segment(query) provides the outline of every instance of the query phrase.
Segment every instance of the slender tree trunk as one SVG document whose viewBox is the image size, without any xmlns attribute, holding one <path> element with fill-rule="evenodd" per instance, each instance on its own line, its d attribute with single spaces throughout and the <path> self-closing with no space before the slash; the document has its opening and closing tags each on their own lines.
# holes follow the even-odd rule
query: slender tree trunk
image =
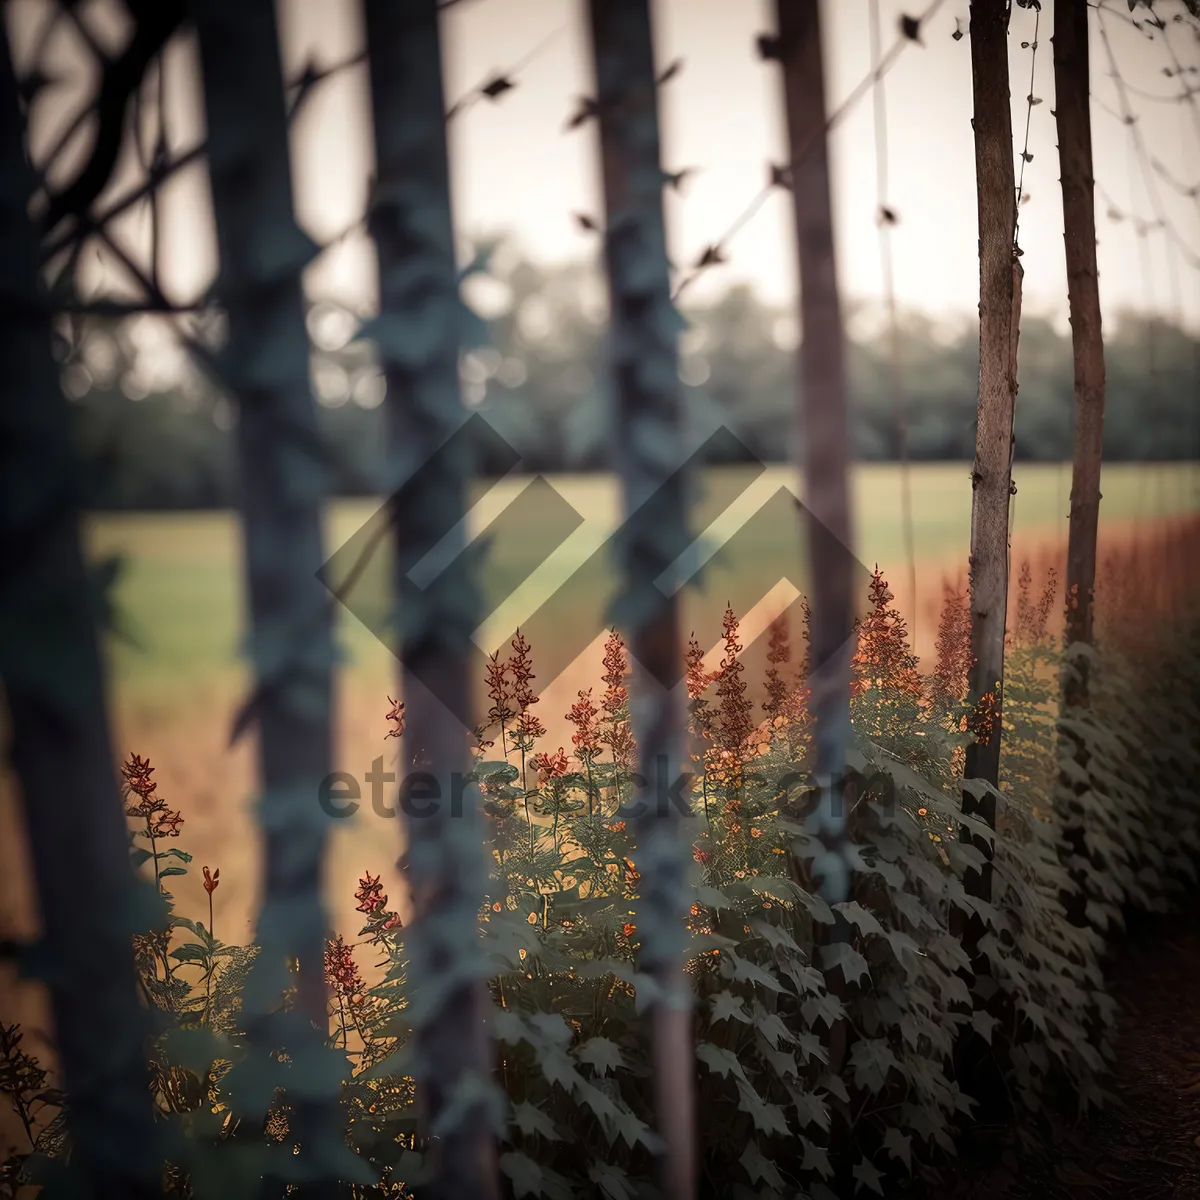
<svg viewBox="0 0 1200 1200">
<path fill-rule="evenodd" d="M 853 867 L 845 804 L 845 776 L 851 735 L 849 703 L 854 620 L 852 524 L 848 481 L 850 446 L 845 370 L 845 345 L 835 257 L 819 0 L 776 0 L 777 40 L 763 51 L 779 60 L 782 71 L 798 264 L 802 340 L 798 350 L 797 423 L 802 449 L 797 460 L 803 474 L 811 583 L 810 608 L 809 705 L 813 720 L 813 774 L 818 793 L 814 816 L 820 847 L 809 868 L 821 896 L 833 906 L 851 898 Z M 822 962 L 830 992 L 840 997 L 847 993 L 836 951 L 852 938 L 852 928 L 840 910 L 835 910 L 835 924 L 823 932 Z M 842 1019 L 828 1031 L 830 1069 L 840 1071 L 847 1055 L 850 1028 Z M 844 1143 L 844 1128 L 835 1135 L 838 1144 Z"/>
<path fill-rule="evenodd" d="M 811 608 L 810 709 L 814 719 L 815 774 L 822 790 L 819 818 L 823 852 L 812 867 L 823 897 L 832 904 L 848 899 L 852 872 L 841 789 L 850 739 L 849 695 L 854 603 L 853 588 L 852 523 L 848 481 L 850 445 L 845 373 L 845 344 L 835 261 L 819 0 L 777 0 L 778 56 L 782 67 L 798 260 L 802 341 L 798 351 L 798 409 L 812 585 Z"/>
<path fill-rule="evenodd" d="M 0 560 L 0 668 L 8 714 L 11 759 L 24 805 L 42 927 L 43 951 L 54 972 L 46 976 L 64 1089 L 69 1096 L 68 1123 L 80 1195 L 159 1195 L 162 1160 L 151 1103 L 145 1045 L 148 1027 L 138 996 L 130 935 L 146 918 L 137 905 L 149 897 L 130 870 L 130 843 L 111 748 L 103 674 L 95 624 L 97 610 L 80 543 L 77 487 L 81 472 L 71 453 L 71 423 L 52 354 L 48 302 L 38 281 L 38 239 L 26 211 L 36 184 L 26 156 L 25 129 L 5 27 L 0 20 Z"/>
<path fill-rule="evenodd" d="M 655 586 L 687 547 L 686 479 L 682 446 L 682 398 L 677 372 L 677 336 L 682 324 L 671 302 L 662 200 L 663 181 L 649 0 L 589 0 L 588 13 L 596 81 L 606 228 L 605 255 L 611 302 L 611 337 L 616 403 L 615 456 L 629 521 L 620 548 L 621 587 L 616 618 L 628 631 L 635 672 L 631 704 L 641 777 L 648 782 L 635 802 L 640 901 L 637 918 L 643 968 L 657 979 L 664 998 L 651 1007 L 658 1132 L 667 1145 L 660 1165 L 662 1192 L 672 1200 L 690 1200 L 696 1189 L 696 1165 L 691 990 L 683 970 L 688 890 L 679 812 L 670 801 L 670 788 L 684 768 L 684 710 L 672 689 L 683 674 L 678 603 Z"/>
<path fill-rule="evenodd" d="M 386 378 L 392 485 L 396 594 L 400 606 L 401 693 L 406 705 L 404 765 L 431 774 L 438 799 L 414 801 L 407 823 L 407 870 L 416 917 L 407 941 L 414 987 L 409 1006 L 417 1059 L 415 1068 L 429 1143 L 430 1195 L 440 1200 L 498 1196 L 497 1155 L 490 1127 L 492 1055 L 485 1020 L 491 1004 L 479 962 L 478 915 L 488 885 L 479 789 L 464 789 L 461 812 L 455 809 L 456 782 L 470 770 L 467 727 L 460 718 L 469 711 L 472 635 L 481 617 L 481 601 L 461 539 L 471 467 L 460 438 L 445 446 L 465 422 L 457 368 L 466 315 L 459 299 L 455 261 L 437 0 L 365 0 L 365 13 L 377 170 L 368 223 L 378 254 L 381 313 L 374 329 Z M 419 596 L 406 581 L 409 570 L 440 542 L 447 529 L 459 540 L 453 563 Z"/>
<path fill-rule="evenodd" d="M 1001 745 L 1001 715 L 1009 561 L 1009 527 L 1016 379 L 1016 343 L 1019 321 L 1021 267 L 1014 253 L 1016 201 L 1009 95 L 1006 0 L 973 0 L 970 11 L 980 264 L 980 373 L 972 503 L 970 587 L 972 665 L 969 682 L 975 740 L 967 747 L 962 811 L 995 828 L 998 777 Z M 967 869 L 963 884 L 968 894 L 989 900 L 991 892 L 991 844 L 964 828 L 963 841 L 979 850 L 985 861 L 981 870 Z M 973 945 L 977 922 L 971 921 L 966 935 Z"/>
<path fill-rule="evenodd" d="M 332 630 L 328 598 L 317 574 L 323 565 L 322 517 L 327 488 L 309 379 L 309 352 L 301 274 L 317 250 L 296 224 L 293 209 L 285 96 L 273 0 L 195 0 L 192 9 L 198 31 L 208 137 L 210 179 L 220 261 L 217 294 L 228 316 L 228 345 L 218 361 L 222 384 L 238 404 L 237 446 L 252 658 L 257 688 L 250 712 L 257 723 L 262 796 L 259 811 L 265 840 L 264 894 L 256 931 L 260 953 L 247 986 L 246 1004 L 260 1055 L 283 1043 L 293 1049 L 328 1036 L 327 991 L 322 971 L 326 924 L 320 895 L 327 819 L 316 801 L 320 783 L 332 770 Z M 295 1106 L 291 1120 L 296 1140 L 316 1155 L 316 1142 L 336 1137 L 338 1088 L 327 1086 Z M 317 1031 L 271 1016 L 289 979 L 288 960 L 298 961 L 299 1009 Z M 322 1155 L 312 1168 L 326 1174 L 332 1168 Z M 257 1069 L 275 1071 L 264 1058 Z"/>
<path fill-rule="evenodd" d="M 1068 290 L 1075 379 L 1075 425 L 1066 582 L 1066 619 L 1062 706 L 1065 715 L 1088 704 L 1088 662 L 1082 653 L 1071 654 L 1071 648 L 1093 642 L 1096 560 L 1105 395 L 1105 367 L 1098 280 L 1090 112 L 1088 6 L 1085 0 L 1056 0 L 1054 14 L 1055 109 L 1058 133 Z M 1064 776 L 1059 785 L 1064 806 L 1062 855 L 1075 884 L 1065 897 L 1068 917 L 1074 924 L 1083 925 L 1086 918 L 1086 847 L 1084 839 L 1084 811 L 1078 796 L 1084 790 Z M 1060 753 L 1086 769 L 1086 748 L 1080 739 L 1064 729 L 1060 735 Z"/>
<path fill-rule="evenodd" d="M 1098 282 L 1089 91 L 1088 5 L 1085 0 L 1056 0 L 1053 36 L 1056 101 L 1069 304 L 1075 377 L 1075 423 L 1066 584 L 1067 598 L 1066 644 L 1092 641 L 1105 393 L 1105 367 Z M 1067 704 L 1087 704 L 1087 672 L 1076 670 L 1064 696 Z"/>
</svg>

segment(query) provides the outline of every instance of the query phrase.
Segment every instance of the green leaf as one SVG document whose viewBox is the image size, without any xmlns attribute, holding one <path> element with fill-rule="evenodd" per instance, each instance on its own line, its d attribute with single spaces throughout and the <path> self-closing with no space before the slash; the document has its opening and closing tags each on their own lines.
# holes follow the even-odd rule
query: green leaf
<svg viewBox="0 0 1200 1200">
<path fill-rule="evenodd" d="M 802 1137 L 801 1142 L 804 1148 L 804 1154 L 802 1168 L 805 1172 L 815 1172 L 827 1179 L 832 1176 L 833 1170 L 826 1149 L 813 1143 L 806 1138 Z"/>
<path fill-rule="evenodd" d="M 561 1140 L 553 1121 L 537 1107 L 527 1102 L 514 1105 L 513 1121 L 525 1136 L 538 1136 L 550 1141 L 557 1141 Z"/>
<path fill-rule="evenodd" d="M 724 1077 L 733 1076 L 747 1083 L 749 1082 L 737 1057 L 731 1051 L 707 1042 L 699 1042 L 696 1047 L 696 1057 L 707 1065 L 709 1069 Z"/>
<path fill-rule="evenodd" d="M 884 930 L 875 916 L 856 901 L 851 900 L 834 905 L 834 910 L 841 913 L 864 934 L 883 934 Z"/>
<path fill-rule="evenodd" d="M 876 1168 L 869 1160 L 863 1157 L 853 1169 L 853 1174 L 856 1181 L 856 1193 L 860 1186 L 864 1186 L 882 1196 L 884 1194 L 881 1184 L 883 1173 Z"/>
<path fill-rule="evenodd" d="M 785 1183 L 774 1163 L 763 1155 L 754 1141 L 750 1140 L 739 1161 L 752 1183 L 763 1183 L 780 1192 L 785 1191 Z"/>
<path fill-rule="evenodd" d="M 172 951 L 170 957 L 182 963 L 195 963 L 202 964 L 207 962 L 211 954 L 210 948 L 198 943 L 185 943 Z"/>
<path fill-rule="evenodd" d="M 907 1170 L 911 1173 L 912 1168 L 911 1157 L 911 1136 L 906 1134 L 900 1129 L 896 1127 L 889 1127 L 885 1133 L 882 1144 L 884 1149 L 895 1158 L 902 1162 Z"/>
<path fill-rule="evenodd" d="M 885 1085 L 889 1071 L 898 1065 L 894 1055 L 883 1037 L 874 1039 L 863 1039 L 855 1043 L 850 1054 L 850 1063 L 855 1083 L 873 1092 L 880 1092 Z"/>
<path fill-rule="evenodd" d="M 500 1156 L 498 1164 L 502 1172 L 512 1181 L 514 1197 L 533 1196 L 540 1196 L 548 1194 L 544 1189 L 542 1166 L 526 1155 L 516 1151 L 509 1151 Z"/>
<path fill-rule="evenodd" d="M 780 982 L 756 964 L 730 951 L 724 951 L 721 960 L 731 966 L 733 980 L 741 982 L 749 982 L 763 987 L 772 992 L 783 993 L 785 989 Z"/>
<path fill-rule="evenodd" d="M 742 998 L 727 990 L 723 990 L 714 994 L 711 998 L 712 1015 L 711 1020 L 714 1024 L 731 1018 L 746 1024 L 751 1023 L 751 1016 L 744 1010 Z"/>
<path fill-rule="evenodd" d="M 582 1063 L 589 1065 L 601 1076 L 614 1072 L 625 1064 L 619 1047 L 609 1039 L 599 1036 L 594 1036 L 574 1050 L 576 1058 Z"/>
<path fill-rule="evenodd" d="M 847 983 L 854 983 L 865 976 L 869 983 L 870 977 L 868 965 L 864 956 L 846 942 L 836 942 L 821 947 L 822 968 L 827 972 L 835 967 L 840 968 Z"/>
<path fill-rule="evenodd" d="M 158 871 L 158 878 L 164 878 L 170 876 L 182 876 L 188 873 L 187 869 L 182 867 L 168 867 Z"/>
<path fill-rule="evenodd" d="M 750 1084 L 737 1079 L 736 1084 L 739 1095 L 738 1107 L 751 1116 L 756 1128 L 764 1134 L 776 1134 L 786 1137 L 792 1132 L 789 1128 L 783 1108 L 779 1105 L 763 1100 Z"/>
</svg>

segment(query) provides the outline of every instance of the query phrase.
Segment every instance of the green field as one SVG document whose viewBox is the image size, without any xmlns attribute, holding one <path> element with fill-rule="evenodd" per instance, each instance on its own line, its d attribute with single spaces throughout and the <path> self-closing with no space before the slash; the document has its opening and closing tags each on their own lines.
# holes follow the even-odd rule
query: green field
<svg viewBox="0 0 1200 1200">
<path fill-rule="evenodd" d="M 243 601 L 239 526 L 233 512 L 107 515 L 88 520 L 88 549 L 95 558 L 116 554 L 124 561 L 113 598 L 132 643 L 114 642 L 110 669 L 119 692 L 157 700 L 238 670 Z M 553 522 L 545 505 L 527 504 L 518 528 L 497 539 L 484 573 L 485 610 L 495 614 L 478 638 L 486 651 L 495 648 L 572 574 L 577 574 L 542 624 L 553 630 L 570 613 L 570 623 L 589 622 L 598 630 L 603 627 L 603 604 L 611 588 L 611 574 L 603 558 L 576 572 L 613 529 L 619 515 L 619 497 L 614 480 L 601 476 L 557 476 L 552 486 L 586 519 L 528 581 L 528 568 L 539 560 L 539 538 Z M 970 523 L 970 487 L 966 463 L 915 466 L 911 472 L 915 547 L 920 587 L 940 584 L 941 571 L 966 563 Z M 866 465 L 855 470 L 853 495 L 858 559 L 869 567 L 878 561 L 892 572 L 893 588 L 904 601 L 904 549 L 899 468 L 891 465 Z M 1188 464 L 1153 467 L 1114 465 L 1104 470 L 1102 526 L 1197 510 L 1197 470 Z M 739 542 L 737 562 L 713 564 L 705 589 L 710 608 L 731 601 L 739 612 L 760 597 L 745 593 L 761 576 L 760 560 L 796 580 L 804 573 L 795 528 L 789 521 L 758 519 Z M 1015 541 L 1052 540 L 1065 533 L 1070 471 L 1069 465 L 1018 465 L 1013 509 Z M 707 506 L 720 511 L 730 498 L 736 502 L 711 533 L 724 537 L 793 475 L 787 468 L 772 468 L 747 488 L 750 477 L 742 467 L 712 470 Z M 388 655 L 361 622 L 343 610 L 337 633 L 351 669 L 388 672 Z M 331 553 L 346 542 L 379 507 L 372 501 L 333 502 L 327 518 L 327 544 Z M 529 480 L 506 480 L 482 494 L 470 525 L 481 529 L 506 506 Z M 369 574 L 382 603 L 383 560 Z"/>
</svg>

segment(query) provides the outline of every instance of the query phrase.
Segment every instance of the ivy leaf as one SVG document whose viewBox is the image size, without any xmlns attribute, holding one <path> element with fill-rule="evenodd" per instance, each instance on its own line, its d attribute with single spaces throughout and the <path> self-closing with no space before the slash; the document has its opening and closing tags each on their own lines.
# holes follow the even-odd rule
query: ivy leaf
<svg viewBox="0 0 1200 1200">
<path fill-rule="evenodd" d="M 864 1158 L 853 1168 L 853 1174 L 856 1181 L 856 1193 L 860 1186 L 864 1186 L 882 1196 L 884 1194 L 881 1184 L 883 1174 L 868 1160 Z"/>
<path fill-rule="evenodd" d="M 724 1077 L 733 1076 L 748 1084 L 748 1080 L 738 1059 L 731 1051 L 707 1042 L 699 1042 L 696 1047 L 696 1057 L 706 1064 L 710 1070 Z"/>
<path fill-rule="evenodd" d="M 735 981 L 754 983 L 776 993 L 783 993 L 785 990 L 780 982 L 756 964 L 729 950 L 722 954 L 723 964 L 728 963 L 732 969 L 732 976 Z"/>
<path fill-rule="evenodd" d="M 804 1148 L 804 1154 L 802 1169 L 806 1172 L 816 1172 L 826 1179 L 832 1177 L 833 1171 L 826 1149 L 813 1143 L 802 1136 L 801 1141 Z"/>
<path fill-rule="evenodd" d="M 575 1057 L 581 1062 L 591 1066 L 599 1075 L 604 1076 L 625 1065 L 620 1049 L 614 1042 L 601 1036 L 595 1036 L 585 1042 L 575 1050 Z"/>
<path fill-rule="evenodd" d="M 791 1133 L 782 1106 L 763 1100 L 751 1085 L 738 1080 L 736 1084 L 739 1095 L 738 1107 L 752 1117 L 756 1128 L 764 1134 L 776 1134 L 786 1137 Z"/>
<path fill-rule="evenodd" d="M 864 934 L 883 934 L 884 930 L 875 916 L 863 907 L 859 902 L 851 900 L 834 905 L 834 910 L 841 913 Z"/>
<path fill-rule="evenodd" d="M 847 983 L 855 983 L 865 976 L 869 983 L 870 977 L 868 965 L 864 956 L 847 943 L 837 942 L 821 947 L 822 966 L 827 972 L 835 967 L 840 968 Z"/>
<path fill-rule="evenodd" d="M 891 1069 L 898 1066 L 897 1061 L 884 1038 L 862 1039 L 854 1044 L 850 1056 L 850 1064 L 855 1082 L 873 1092 L 880 1092 L 886 1084 L 887 1076 Z"/>
<path fill-rule="evenodd" d="M 739 1161 L 752 1183 L 763 1183 L 779 1192 L 785 1191 L 785 1183 L 774 1163 L 763 1155 L 755 1142 L 751 1140 L 748 1144 Z"/>
<path fill-rule="evenodd" d="M 746 1024 L 751 1023 L 751 1016 L 744 1010 L 742 998 L 727 990 L 723 990 L 714 994 L 711 998 L 712 1015 L 711 1020 L 714 1024 L 731 1018 Z"/>
<path fill-rule="evenodd" d="M 543 1172 L 541 1166 L 526 1155 L 516 1151 L 509 1151 L 500 1156 L 498 1164 L 502 1172 L 512 1181 L 514 1196 L 519 1197 L 530 1195 L 539 1196 L 548 1194 L 544 1189 Z"/>
<path fill-rule="evenodd" d="M 552 1120 L 538 1108 L 526 1101 L 514 1106 L 513 1121 L 525 1136 L 539 1136 L 549 1141 L 557 1141 L 561 1139 Z"/>
<path fill-rule="evenodd" d="M 973 1012 L 971 1020 L 972 1025 L 984 1040 L 991 1044 L 993 1030 L 998 1023 L 997 1019 L 984 1010 L 980 1009 Z"/>
<path fill-rule="evenodd" d="M 589 1168 L 588 1178 L 597 1185 L 603 1195 L 615 1200 L 633 1200 L 634 1194 L 629 1185 L 628 1176 L 618 1168 L 609 1164 L 598 1164 Z"/>
<path fill-rule="evenodd" d="M 902 1162 L 907 1170 L 911 1173 L 912 1168 L 911 1159 L 911 1136 L 906 1134 L 896 1127 L 889 1127 L 885 1134 L 882 1142 L 883 1148 L 889 1152 L 892 1156 Z"/>
</svg>

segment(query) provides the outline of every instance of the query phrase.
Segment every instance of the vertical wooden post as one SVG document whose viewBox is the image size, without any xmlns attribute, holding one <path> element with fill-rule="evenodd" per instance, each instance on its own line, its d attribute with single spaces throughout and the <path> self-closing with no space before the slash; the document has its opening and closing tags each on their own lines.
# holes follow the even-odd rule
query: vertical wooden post
<svg viewBox="0 0 1200 1200">
<path fill-rule="evenodd" d="M 1094 595 L 1106 379 L 1096 255 L 1096 235 L 1089 88 L 1088 6 L 1085 0 L 1055 0 L 1054 16 L 1055 113 L 1058 133 L 1068 292 L 1075 379 L 1075 420 L 1066 581 L 1067 603 L 1066 645 L 1093 641 Z M 1086 704 L 1087 697 L 1086 672 L 1076 667 L 1064 696 L 1068 704 Z"/>
<path fill-rule="evenodd" d="M 258 807 L 265 847 L 263 899 L 255 933 L 261 950 L 247 981 L 245 1003 L 256 1055 L 233 1070 L 273 1074 L 286 1089 L 287 1074 L 268 1054 L 275 1049 L 323 1048 L 329 1027 L 323 962 L 326 927 L 321 894 L 326 818 L 317 801 L 321 783 L 332 771 L 332 624 L 327 594 L 317 574 L 323 565 L 322 518 L 328 488 L 309 379 L 309 350 L 301 274 L 318 249 L 295 223 L 283 75 L 273 0 L 194 0 L 208 137 L 208 162 L 220 266 L 216 291 L 228 315 L 228 344 L 215 363 L 223 385 L 237 403 L 237 449 L 255 693 L 249 712 L 257 725 L 262 796 Z M 322 1146 L 339 1147 L 339 1086 L 328 1081 L 292 1102 L 291 1127 L 315 1173 L 337 1178 Z M 300 1022 L 276 1009 L 297 961 Z"/>
<path fill-rule="evenodd" d="M 1014 252 L 1016 206 L 1009 91 L 1006 0 L 972 0 L 970 15 L 980 266 L 980 368 L 975 460 L 972 471 L 970 590 L 972 664 L 969 681 L 975 739 L 966 751 L 965 781 L 982 780 L 985 788 L 964 786 L 961 810 L 995 828 L 998 779 L 1001 743 L 1001 716 L 1009 561 L 1009 523 L 1016 386 L 1016 344 L 1019 326 L 1021 268 Z M 963 883 L 968 894 L 988 900 L 991 890 L 991 844 L 964 829 L 962 837 L 985 857 L 983 868 L 967 870 Z"/>
<path fill-rule="evenodd" d="M 1075 406 L 1074 439 L 1066 579 L 1065 659 L 1062 677 L 1062 704 L 1064 716 L 1088 704 L 1088 663 L 1085 655 L 1071 650 L 1092 644 L 1094 633 L 1094 600 L 1106 378 L 1096 254 L 1093 165 L 1090 118 L 1090 84 L 1087 0 L 1056 0 L 1054 14 L 1055 111 L 1058 135 L 1069 307 L 1074 365 Z M 1072 886 L 1064 896 L 1068 917 L 1076 925 L 1086 922 L 1087 849 L 1084 837 L 1086 814 L 1078 798 L 1083 789 L 1064 774 L 1059 783 L 1063 830 L 1060 854 L 1072 877 Z M 1083 741 L 1063 728 L 1058 752 L 1086 769 L 1087 753 Z"/>
<path fill-rule="evenodd" d="M 663 997 L 651 1006 L 658 1131 L 666 1143 L 660 1186 L 669 1200 L 691 1200 L 696 1186 L 691 988 L 682 970 L 688 891 L 679 817 L 665 795 L 684 767 L 683 704 L 670 688 L 683 676 L 678 600 L 659 591 L 655 583 L 686 548 L 686 482 L 681 467 L 682 396 L 677 374 L 677 336 L 682 324 L 671 302 L 663 211 L 657 96 L 649 0 L 589 0 L 588 11 L 596 79 L 606 225 L 605 254 L 611 301 L 611 340 L 616 402 L 615 456 L 629 518 L 620 547 L 621 587 L 616 618 L 628 631 L 635 672 L 631 709 L 639 754 L 639 773 L 648 782 L 636 804 L 637 861 L 642 895 L 637 918 L 643 968 L 656 979 Z"/>
<path fill-rule="evenodd" d="M 26 130 L 5 25 L 0 19 L 0 562 L 0 670 L 8 716 L 11 760 L 24 807 L 44 945 L 55 972 L 46 978 L 68 1111 L 75 1181 L 106 1195 L 149 1197 L 161 1193 L 162 1155 L 151 1100 L 144 1041 L 150 1029 L 138 996 L 131 936 L 148 914 L 136 911 L 139 891 L 129 859 L 130 842 L 111 749 L 104 680 L 95 624 L 96 610 L 79 537 L 79 469 L 72 452 L 70 419 L 52 354 L 48 299 L 39 283 L 38 240 L 27 210 L 36 185 L 26 152 Z"/>
<path fill-rule="evenodd" d="M 468 735 L 460 717 L 468 709 L 471 637 L 481 618 L 481 602 L 464 554 L 459 553 L 412 611 L 400 611 L 401 694 L 405 702 L 404 765 L 432 775 L 435 799 L 424 815 L 406 820 L 407 870 L 416 915 L 407 940 L 413 989 L 408 1010 L 413 1029 L 415 1069 L 428 1143 L 429 1195 L 437 1200 L 491 1200 L 500 1194 L 492 1128 L 497 1099 L 490 1082 L 491 1050 L 485 1019 L 490 1006 L 479 952 L 478 915 L 488 884 L 479 789 L 463 788 L 461 812 L 456 809 L 456 785 L 470 770 Z M 390 461 L 395 472 L 392 523 L 398 598 L 406 573 L 442 540 L 443 530 L 457 530 L 460 552 L 471 465 L 459 441 L 448 451 L 443 448 L 465 421 L 457 367 L 465 314 L 458 297 L 445 121 L 438 0 L 366 0 L 364 7 L 377 174 L 368 219 L 378 258 L 381 308 L 375 335 L 385 373 Z"/>
<path fill-rule="evenodd" d="M 850 737 L 849 696 L 854 605 L 852 541 L 853 533 L 848 479 L 850 446 L 845 374 L 845 344 L 836 271 L 819 5 L 817 0 L 776 0 L 778 38 L 775 51 L 782 69 L 797 250 L 802 338 L 798 351 L 797 406 L 812 581 L 811 614 L 810 708 L 814 719 L 815 774 L 823 793 L 817 812 L 823 852 L 812 865 L 822 896 L 832 904 L 848 899 L 852 872 L 841 789 Z"/>
</svg>

